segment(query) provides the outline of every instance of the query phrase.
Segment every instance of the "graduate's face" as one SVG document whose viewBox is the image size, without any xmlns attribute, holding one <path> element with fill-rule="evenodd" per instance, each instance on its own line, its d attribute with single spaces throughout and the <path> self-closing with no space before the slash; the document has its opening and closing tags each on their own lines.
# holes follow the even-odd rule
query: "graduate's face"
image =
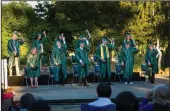
<svg viewBox="0 0 170 111">
<path fill-rule="evenodd" d="M 62 36 L 58 36 L 60 37 L 58 38 L 62 40 L 64 38 Z"/>
<path fill-rule="evenodd" d="M 59 42 L 55 43 L 57 44 L 57 47 L 61 47 L 61 43 Z"/>
<path fill-rule="evenodd" d="M 130 44 L 127 44 L 125 45 L 127 49 L 130 47 Z"/>
<path fill-rule="evenodd" d="M 80 46 L 82 48 L 84 48 L 84 43 L 81 43 Z"/>
<path fill-rule="evenodd" d="M 40 34 L 39 36 L 38 34 L 38 40 L 42 39 L 41 38 Z"/>
<path fill-rule="evenodd" d="M 127 39 L 131 39 L 131 36 L 129 35 L 126 36 Z"/>
<path fill-rule="evenodd" d="M 37 49 L 35 48 L 33 49 L 32 50 L 32 54 L 36 54 L 37 53 Z"/>
<path fill-rule="evenodd" d="M 153 50 L 153 46 L 149 46 L 149 49 L 152 50 Z"/>
<path fill-rule="evenodd" d="M 102 42 L 105 46 L 108 42 L 106 40 L 102 40 Z"/>
<path fill-rule="evenodd" d="M 12 39 L 15 40 L 18 38 L 16 34 L 13 34 Z"/>
</svg>

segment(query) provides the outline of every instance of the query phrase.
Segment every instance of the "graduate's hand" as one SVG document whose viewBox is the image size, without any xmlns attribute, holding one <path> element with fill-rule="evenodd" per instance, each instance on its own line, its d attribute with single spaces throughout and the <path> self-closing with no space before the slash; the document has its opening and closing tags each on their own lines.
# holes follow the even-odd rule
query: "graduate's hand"
<svg viewBox="0 0 170 111">
<path fill-rule="evenodd" d="M 15 50 L 14 53 L 15 57 L 17 53 Z"/>
<path fill-rule="evenodd" d="M 57 66 L 60 64 L 56 63 L 54 64 Z"/>
<path fill-rule="evenodd" d="M 63 35 L 62 39 L 63 37 L 63 41 L 65 41 L 65 37 Z"/>
<path fill-rule="evenodd" d="M 152 63 L 148 62 L 148 65 L 151 66 L 151 64 Z"/>
<path fill-rule="evenodd" d="M 122 63 L 121 63 L 123 67 L 124 65 L 123 61 Z"/>
<path fill-rule="evenodd" d="M 157 53 L 156 58 L 158 58 L 159 54 L 158 55 Z"/>
<path fill-rule="evenodd" d="M 32 65 L 30 66 L 33 68 L 36 66 Z"/>
<path fill-rule="evenodd" d="M 102 58 L 101 60 L 104 62 L 106 62 L 105 59 Z"/>
<path fill-rule="evenodd" d="M 82 61 L 81 65 L 84 66 L 84 63 Z"/>
<path fill-rule="evenodd" d="M 43 32 L 44 36 L 46 36 L 46 32 L 44 30 Z"/>
<path fill-rule="evenodd" d="M 20 31 L 18 34 L 20 37 L 22 35 Z"/>
</svg>

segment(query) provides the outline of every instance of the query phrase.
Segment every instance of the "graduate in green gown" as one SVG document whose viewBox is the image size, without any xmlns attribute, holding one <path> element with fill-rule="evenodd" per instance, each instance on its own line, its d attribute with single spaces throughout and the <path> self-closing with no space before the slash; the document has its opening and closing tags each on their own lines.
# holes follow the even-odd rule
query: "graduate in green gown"
<svg viewBox="0 0 170 111">
<path fill-rule="evenodd" d="M 110 86 L 111 85 L 110 81 L 111 75 L 111 65 L 110 67 L 111 63 L 111 59 L 110 54 L 115 47 L 114 46 L 114 40 L 111 41 L 111 43 L 108 43 L 108 41 L 106 37 L 103 37 L 102 39 L 102 43 L 97 47 L 96 52 L 96 56 L 99 61 L 100 68 L 101 72 L 100 77 L 101 81 L 105 81 L 109 82 Z"/>
<path fill-rule="evenodd" d="M 154 83 L 155 79 L 155 74 L 158 73 L 158 54 L 159 56 L 157 49 L 154 48 L 152 44 L 149 44 L 149 49 L 147 49 L 145 56 L 145 63 L 147 64 L 148 68 L 148 69 L 147 73 L 149 77 L 149 81 L 150 83 Z"/>
<path fill-rule="evenodd" d="M 40 68 L 40 64 L 38 52 L 37 48 L 33 48 L 29 54 L 28 53 L 27 60 L 28 74 L 27 76 L 30 78 L 31 86 L 31 88 L 38 87 L 38 78 L 40 75 L 40 70 L 39 72 Z M 35 80 L 35 85 L 33 84 L 34 82 Z"/>
<path fill-rule="evenodd" d="M 128 31 L 125 36 L 125 38 L 122 45 L 124 49 L 125 45 L 125 43 L 128 42 L 130 42 L 130 47 L 135 47 L 136 44 L 134 39 L 132 37 L 130 33 Z"/>
<path fill-rule="evenodd" d="M 62 46 L 64 44 L 67 50 L 67 47 L 67 42 L 66 44 L 64 33 L 58 34 L 57 32 L 56 36 L 56 40 L 55 38 L 54 42 L 55 40 L 53 48 L 55 48 L 57 40 L 58 42 L 58 39 L 61 43 Z M 67 51 L 65 52 L 66 58 L 68 55 Z"/>
<path fill-rule="evenodd" d="M 60 40 L 57 40 L 56 43 L 55 47 L 53 49 L 52 54 L 52 58 L 53 62 L 52 62 L 55 67 L 55 71 L 54 78 L 57 84 L 58 83 L 64 85 L 65 85 L 66 80 L 67 78 L 66 63 L 66 54 L 65 56 L 67 48 L 66 44 L 65 39 L 64 37 L 63 40 L 63 45 Z"/>
<path fill-rule="evenodd" d="M 8 66 L 9 70 L 9 74 L 11 77 L 13 73 L 12 70 L 12 69 L 15 64 L 16 71 L 16 75 L 20 76 L 18 75 L 20 75 L 19 71 L 20 59 L 20 45 L 24 44 L 24 40 L 21 34 L 21 32 L 14 31 L 11 39 L 9 41 L 8 39 L 7 51 L 8 49 L 9 59 Z"/>
<path fill-rule="evenodd" d="M 86 30 L 86 32 L 88 35 L 88 37 L 86 37 L 82 34 L 81 34 L 76 42 L 75 47 L 75 51 L 78 47 L 79 49 L 80 43 L 81 42 L 83 42 L 81 41 L 85 42 L 85 48 L 87 45 L 88 47 L 90 43 L 89 42 L 89 41 L 91 37 L 91 36 L 88 30 Z"/>
<path fill-rule="evenodd" d="M 130 47 L 131 43 L 130 45 L 130 42 L 126 42 L 125 44 L 125 48 L 122 48 L 121 53 L 121 61 L 123 68 L 124 66 L 123 73 L 123 77 L 126 85 L 127 84 L 130 83 L 128 84 L 133 84 L 132 79 L 133 74 L 134 60 L 134 56 L 138 51 L 139 50 L 135 47 Z"/>
<path fill-rule="evenodd" d="M 45 53 L 44 50 L 44 43 L 47 42 L 48 39 L 47 38 L 46 32 L 44 30 L 43 35 L 41 33 L 37 33 L 35 40 L 34 39 L 32 47 L 35 48 L 33 47 L 37 48 L 39 57 L 40 59 L 40 69 L 42 65 L 43 54 Z"/>
<path fill-rule="evenodd" d="M 76 49 L 75 56 L 78 62 L 78 69 L 80 84 L 80 86 L 89 86 L 87 83 L 87 77 L 89 73 L 88 70 L 89 70 L 88 61 L 88 56 L 89 46 L 84 44 L 86 44 L 86 42 L 82 41 L 81 40 L 79 48 Z"/>
</svg>

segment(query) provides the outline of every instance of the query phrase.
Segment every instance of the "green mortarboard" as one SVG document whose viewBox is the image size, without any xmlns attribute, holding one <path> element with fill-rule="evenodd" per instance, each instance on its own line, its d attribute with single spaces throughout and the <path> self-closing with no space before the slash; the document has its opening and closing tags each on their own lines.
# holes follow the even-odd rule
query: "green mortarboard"
<svg viewBox="0 0 170 111">
<path fill-rule="evenodd" d="M 130 32 L 126 32 L 125 36 L 128 37 L 126 36 L 131 36 Z"/>
<path fill-rule="evenodd" d="M 41 33 L 37 33 L 37 36 L 42 36 L 42 34 Z"/>
<path fill-rule="evenodd" d="M 79 38 L 83 38 L 85 36 L 81 34 L 79 37 Z"/>
<path fill-rule="evenodd" d="M 54 42 L 60 42 L 61 44 L 61 40 L 58 39 Z"/>
<path fill-rule="evenodd" d="M 151 43 L 148 44 L 149 47 L 154 45 Z"/>
<path fill-rule="evenodd" d="M 107 38 L 108 37 L 102 37 L 102 41 L 108 41 Z"/>
<path fill-rule="evenodd" d="M 80 44 L 84 44 L 85 42 L 84 41 L 80 41 Z"/>
</svg>

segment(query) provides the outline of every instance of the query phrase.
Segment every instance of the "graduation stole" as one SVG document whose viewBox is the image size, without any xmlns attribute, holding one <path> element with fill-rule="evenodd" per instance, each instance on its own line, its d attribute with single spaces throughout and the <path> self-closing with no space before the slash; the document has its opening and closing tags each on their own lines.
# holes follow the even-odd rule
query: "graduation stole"
<svg viewBox="0 0 170 111">
<path fill-rule="evenodd" d="M 104 59 L 104 54 L 102 45 L 100 45 L 101 54 L 101 58 Z M 106 46 L 105 44 L 107 58 L 109 58 L 109 52 L 107 44 Z"/>
</svg>

